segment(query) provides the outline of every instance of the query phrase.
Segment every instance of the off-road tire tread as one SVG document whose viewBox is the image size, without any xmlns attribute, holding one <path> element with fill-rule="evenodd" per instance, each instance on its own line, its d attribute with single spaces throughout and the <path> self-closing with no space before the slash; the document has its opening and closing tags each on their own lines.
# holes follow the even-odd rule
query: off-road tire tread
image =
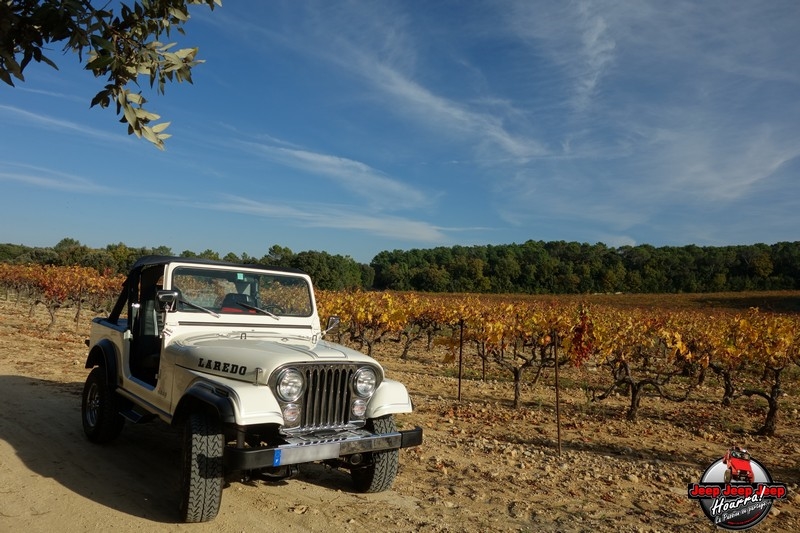
<svg viewBox="0 0 800 533">
<path fill-rule="evenodd" d="M 223 461 L 224 437 L 219 423 L 214 417 L 202 413 L 194 413 L 187 418 L 184 429 L 183 456 L 181 483 L 181 517 L 183 521 L 192 523 L 209 521 L 216 517 L 220 509 L 224 479 Z"/>
<path fill-rule="evenodd" d="M 351 477 L 356 490 L 365 493 L 374 493 L 388 490 L 393 484 L 399 468 L 399 449 L 372 453 L 372 462 L 368 466 L 352 468 Z M 376 433 L 392 433 L 396 431 L 396 426 L 392 415 L 378 418 L 367 421 L 367 428 Z"/>
</svg>

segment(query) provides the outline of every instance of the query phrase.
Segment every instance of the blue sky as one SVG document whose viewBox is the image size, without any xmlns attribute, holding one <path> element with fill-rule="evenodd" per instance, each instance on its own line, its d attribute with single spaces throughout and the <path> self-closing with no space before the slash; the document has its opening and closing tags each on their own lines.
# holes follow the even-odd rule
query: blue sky
<svg viewBox="0 0 800 533">
<path fill-rule="evenodd" d="M 103 81 L 80 69 L 75 54 L 50 53 L 61 70 L 33 63 L 15 89 L 0 83 L 0 241 L 50 247 L 67 236 L 95 248 L 122 241 L 129 246 L 170 246 L 174 252 L 210 250 L 262 257 L 272 245 L 346 255 L 365 263 L 384 250 L 565 240 L 609 245 L 712 246 L 800 240 L 800 4 L 796 1 L 486 1 L 240 2 L 224 0 L 221 9 L 194 8 L 184 36 L 172 35 L 179 47 L 199 46 L 204 63 L 193 70 L 194 84 L 171 84 L 163 96 L 153 95 L 141 81 L 149 109 L 171 122 L 166 152 L 127 134 L 112 110 L 88 107 Z"/>
</svg>

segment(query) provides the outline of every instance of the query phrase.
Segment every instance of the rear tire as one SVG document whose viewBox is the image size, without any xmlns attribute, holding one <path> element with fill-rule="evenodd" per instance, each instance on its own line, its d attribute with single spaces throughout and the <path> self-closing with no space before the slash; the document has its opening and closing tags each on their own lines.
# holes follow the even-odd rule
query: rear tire
<svg viewBox="0 0 800 533">
<path fill-rule="evenodd" d="M 204 413 L 194 413 L 187 418 L 184 426 L 181 474 L 181 501 L 180 510 L 182 521 L 191 523 L 209 521 L 216 517 L 220 507 L 224 482 L 223 461 L 224 437 L 219 423 L 216 418 Z"/>
<path fill-rule="evenodd" d="M 119 412 L 119 399 L 107 380 L 105 369 L 101 367 L 94 367 L 87 378 L 82 395 L 82 421 L 84 432 L 90 441 L 99 444 L 106 444 L 117 438 L 121 432 L 125 421 Z"/>
<path fill-rule="evenodd" d="M 351 476 L 355 489 L 360 492 L 367 493 L 381 492 L 390 489 L 397 475 L 399 464 L 399 449 L 395 449 L 378 452 L 372 452 L 369 464 L 362 467 L 352 467 Z M 368 420 L 366 426 L 369 431 L 380 434 L 397 432 L 393 416 L 389 415 L 384 417 Z"/>
</svg>

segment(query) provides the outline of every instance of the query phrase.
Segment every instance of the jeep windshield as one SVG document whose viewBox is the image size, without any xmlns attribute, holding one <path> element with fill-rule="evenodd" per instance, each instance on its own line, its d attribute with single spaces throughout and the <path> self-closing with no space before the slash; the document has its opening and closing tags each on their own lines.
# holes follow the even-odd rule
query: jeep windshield
<svg viewBox="0 0 800 533">
<path fill-rule="evenodd" d="M 305 278 L 288 274 L 242 270 L 198 268 L 181 266 L 172 272 L 171 288 L 178 291 L 179 295 L 177 310 L 183 312 L 210 312 L 220 314 L 262 314 L 278 319 L 282 316 L 307 317 L 312 315 L 312 303 L 311 288 Z"/>
<path fill-rule="evenodd" d="M 750 455 L 747 451 L 741 450 L 732 450 L 730 454 L 733 458 L 749 461 L 750 459 Z"/>
</svg>

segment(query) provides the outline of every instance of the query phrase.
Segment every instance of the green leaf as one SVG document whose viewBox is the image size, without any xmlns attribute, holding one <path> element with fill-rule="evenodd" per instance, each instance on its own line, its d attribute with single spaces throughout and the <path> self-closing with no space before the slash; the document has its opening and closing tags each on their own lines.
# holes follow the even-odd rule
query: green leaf
<svg viewBox="0 0 800 533">
<path fill-rule="evenodd" d="M 10 75 L 9 74 L 5 69 L 0 69 L 0 80 L 4 81 L 4 82 L 13 87 L 14 85 Z"/>
<path fill-rule="evenodd" d="M 132 103 L 139 105 L 140 105 L 144 102 L 144 98 L 142 97 L 140 93 L 128 93 L 127 96 L 127 100 Z"/>
<path fill-rule="evenodd" d="M 165 149 L 163 141 L 160 136 L 153 132 L 153 129 L 145 125 L 142 129 L 142 136 L 147 140 L 154 144 L 158 149 L 163 150 Z"/>
<path fill-rule="evenodd" d="M 171 7 L 168 12 L 175 18 L 183 22 L 188 21 L 189 17 L 188 13 L 184 11 L 177 7 Z"/>
<path fill-rule="evenodd" d="M 154 120 L 158 120 L 161 116 L 154 113 L 149 112 L 142 108 L 134 109 L 134 112 L 138 120 L 142 121 L 146 123 Z"/>
<path fill-rule="evenodd" d="M 127 124 L 128 133 L 143 136 L 163 150 L 163 140 L 171 136 L 163 132 L 170 123 L 152 124 L 160 116 L 142 109 L 146 101 L 140 92 L 135 93 L 126 89 L 132 82 L 138 86 L 144 75 L 149 77 L 151 86 L 163 95 L 166 82 L 190 80 L 191 67 L 201 62 L 196 60 L 197 48 L 178 48 L 177 43 L 162 44 L 161 39 L 169 41 L 170 30 L 184 34 L 183 25 L 190 19 L 189 4 L 207 5 L 211 10 L 222 5 L 221 0 L 136 0 L 130 2 L 96 2 L 107 7 L 91 7 L 96 3 L 89 0 L 0 0 L 0 5 L 10 4 L 6 11 L 17 14 L 26 5 L 32 14 L 31 32 L 15 49 L 0 45 L 0 80 L 11 86 L 18 82 L 14 78 L 24 81 L 23 72 L 32 61 L 45 63 L 58 70 L 57 64 L 43 54 L 54 43 L 60 43 L 64 51 L 70 50 L 76 53 L 82 66 L 98 77 L 106 77 L 105 87 L 91 98 L 90 106 L 109 107 L 114 104 L 118 121 Z M 7 25 L 11 22 L 1 19 L 0 34 Z"/>
<path fill-rule="evenodd" d="M 197 53 L 199 49 L 195 47 L 196 48 L 190 48 L 180 49 L 175 52 L 174 51 L 174 55 L 182 60 L 189 59 L 191 60 Z"/>
<path fill-rule="evenodd" d="M 123 103 L 122 108 L 125 120 L 134 128 L 134 133 L 137 133 L 137 137 L 138 135 L 136 125 L 138 122 L 135 110 L 127 103 Z"/>
<path fill-rule="evenodd" d="M 85 70 L 98 71 L 104 71 L 104 69 L 114 62 L 114 57 L 110 55 L 101 55 L 87 63 Z"/>
<path fill-rule="evenodd" d="M 102 109 L 108 106 L 110 102 L 109 94 L 107 90 L 102 90 L 95 95 L 91 102 L 90 107 L 94 107 L 94 106 L 99 104 Z"/>
<path fill-rule="evenodd" d="M 23 81 L 25 80 L 22 76 L 22 71 L 14 56 L 4 50 L 0 50 L 0 56 L 4 60 L 5 64 L 5 70 L 14 76 Z"/>
<path fill-rule="evenodd" d="M 171 123 L 172 122 L 163 122 L 153 126 L 152 129 L 154 132 L 159 134 L 165 130 Z"/>
<path fill-rule="evenodd" d="M 57 70 L 59 70 L 56 64 L 46 56 L 42 55 L 41 57 L 41 61 L 44 62 L 53 68 Z"/>
<path fill-rule="evenodd" d="M 92 35 L 91 40 L 92 46 L 96 49 L 101 49 L 106 51 L 110 53 L 114 53 L 114 48 L 113 43 L 97 35 Z"/>
<path fill-rule="evenodd" d="M 150 127 L 146 126 L 145 126 L 143 127 L 142 128 L 142 136 L 147 140 L 153 143 L 157 143 L 158 142 L 158 138 L 157 137 Z"/>
</svg>

